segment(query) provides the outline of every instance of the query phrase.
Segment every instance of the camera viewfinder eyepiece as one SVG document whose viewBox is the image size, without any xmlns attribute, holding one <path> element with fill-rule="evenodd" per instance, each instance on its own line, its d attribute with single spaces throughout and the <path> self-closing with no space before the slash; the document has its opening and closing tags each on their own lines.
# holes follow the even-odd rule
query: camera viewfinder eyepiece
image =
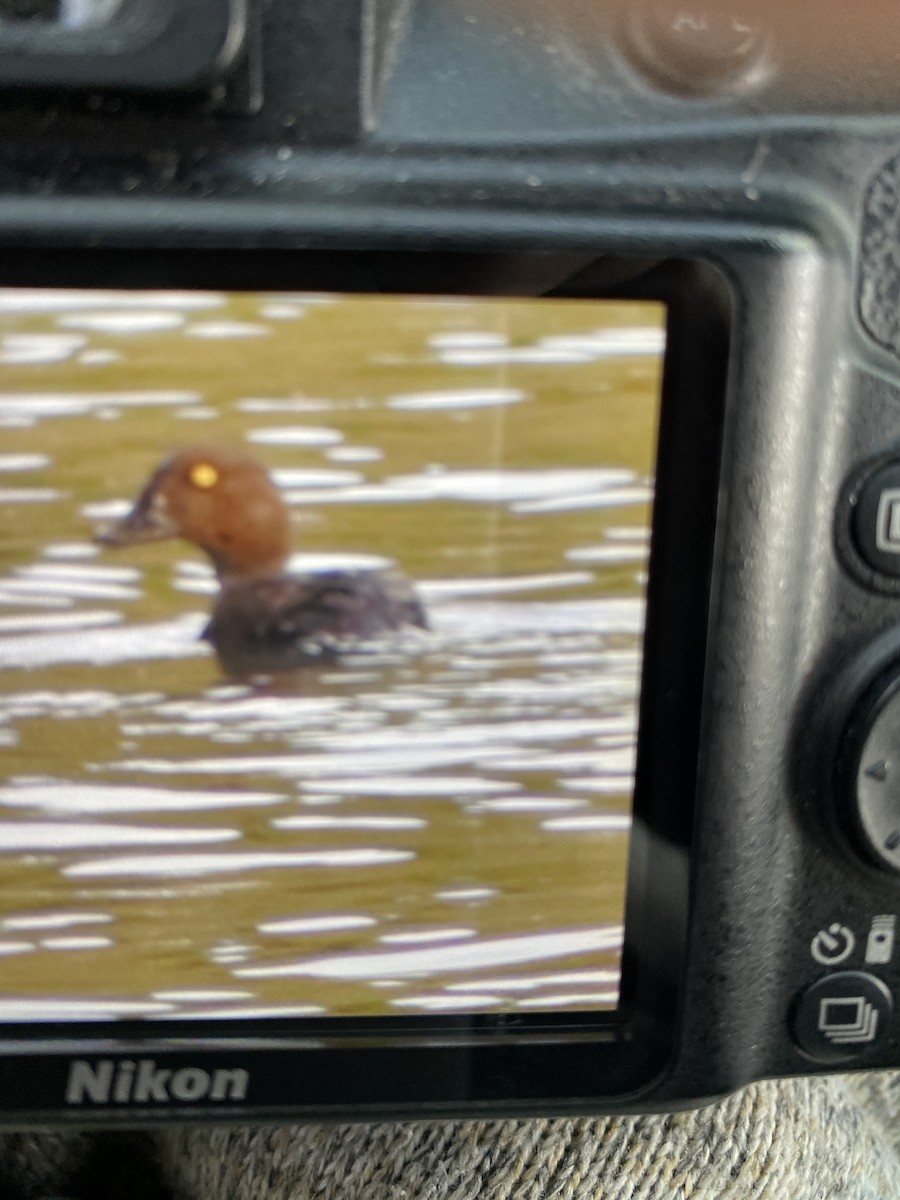
<svg viewBox="0 0 900 1200">
<path fill-rule="evenodd" d="M 244 44 L 247 0 L 0 0 L 0 88 L 115 89 L 161 92 L 198 89 L 213 84 L 235 60 Z"/>
</svg>

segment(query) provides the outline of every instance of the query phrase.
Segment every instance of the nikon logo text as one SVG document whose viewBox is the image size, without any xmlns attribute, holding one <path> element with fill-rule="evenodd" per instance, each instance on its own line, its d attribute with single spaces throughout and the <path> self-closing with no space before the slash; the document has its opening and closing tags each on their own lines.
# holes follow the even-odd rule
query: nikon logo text
<svg viewBox="0 0 900 1200">
<path fill-rule="evenodd" d="M 94 1061 L 75 1060 L 70 1063 L 65 1102 L 71 1105 L 98 1104 L 135 1104 L 213 1101 L 240 1101 L 246 1097 L 250 1073 L 244 1069 L 220 1069 L 210 1072 L 198 1067 L 184 1067 L 176 1070 L 158 1067 L 153 1060 L 143 1059 L 137 1061 L 102 1059 Z"/>
</svg>

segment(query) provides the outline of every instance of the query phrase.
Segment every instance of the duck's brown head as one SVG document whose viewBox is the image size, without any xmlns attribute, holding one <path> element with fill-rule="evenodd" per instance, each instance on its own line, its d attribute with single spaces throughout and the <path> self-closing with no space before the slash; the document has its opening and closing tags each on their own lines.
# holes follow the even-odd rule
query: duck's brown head
<svg viewBox="0 0 900 1200">
<path fill-rule="evenodd" d="M 276 573 L 282 569 L 290 551 L 290 519 L 286 505 L 264 467 L 250 456 L 213 447 L 195 447 L 179 452 L 161 464 L 147 482 L 129 514 L 98 533 L 97 540 L 108 546 L 123 546 L 179 537 L 199 547 L 209 556 L 220 579 Z"/>
</svg>

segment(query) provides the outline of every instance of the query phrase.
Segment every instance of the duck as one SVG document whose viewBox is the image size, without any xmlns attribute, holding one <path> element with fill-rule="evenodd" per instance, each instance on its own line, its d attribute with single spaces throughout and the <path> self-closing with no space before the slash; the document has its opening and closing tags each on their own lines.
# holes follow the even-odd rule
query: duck
<svg viewBox="0 0 900 1200">
<path fill-rule="evenodd" d="M 95 540 L 105 547 L 119 548 L 179 538 L 205 552 L 218 579 L 219 592 L 202 637 L 211 644 L 225 673 L 233 677 L 279 674 L 335 659 L 356 643 L 407 629 L 428 629 L 426 610 L 412 583 L 397 569 L 340 569 L 293 575 L 286 570 L 291 551 L 291 517 L 285 500 L 263 463 L 242 451 L 212 446 L 186 447 L 162 461 L 146 481 L 127 515 L 96 532 Z"/>
</svg>

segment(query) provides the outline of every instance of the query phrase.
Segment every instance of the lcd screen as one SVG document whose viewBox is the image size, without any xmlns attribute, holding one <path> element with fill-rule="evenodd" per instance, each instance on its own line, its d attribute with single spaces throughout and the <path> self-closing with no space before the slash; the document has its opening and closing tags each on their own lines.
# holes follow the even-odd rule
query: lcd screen
<svg viewBox="0 0 900 1200">
<path fill-rule="evenodd" d="M 12 1022 L 613 1011 L 618 1004 L 666 307 L 648 302 L 25 289 L 0 289 L 0 498 L 3 508 L 0 548 L 0 1019 Z M 209 641 L 210 616 L 241 571 L 289 590 L 317 578 L 363 580 L 367 571 L 402 573 L 415 604 L 393 628 L 334 639 L 303 661 L 234 672 Z M 112 537 L 143 492 L 146 507 L 171 519 L 176 501 L 147 501 L 155 471 L 187 462 L 184 488 L 204 491 L 206 520 L 227 540 L 256 501 L 252 480 L 227 512 L 216 496 L 230 463 L 250 460 L 270 477 L 286 510 L 291 553 L 232 568 L 176 521 L 168 540 Z"/>
</svg>

